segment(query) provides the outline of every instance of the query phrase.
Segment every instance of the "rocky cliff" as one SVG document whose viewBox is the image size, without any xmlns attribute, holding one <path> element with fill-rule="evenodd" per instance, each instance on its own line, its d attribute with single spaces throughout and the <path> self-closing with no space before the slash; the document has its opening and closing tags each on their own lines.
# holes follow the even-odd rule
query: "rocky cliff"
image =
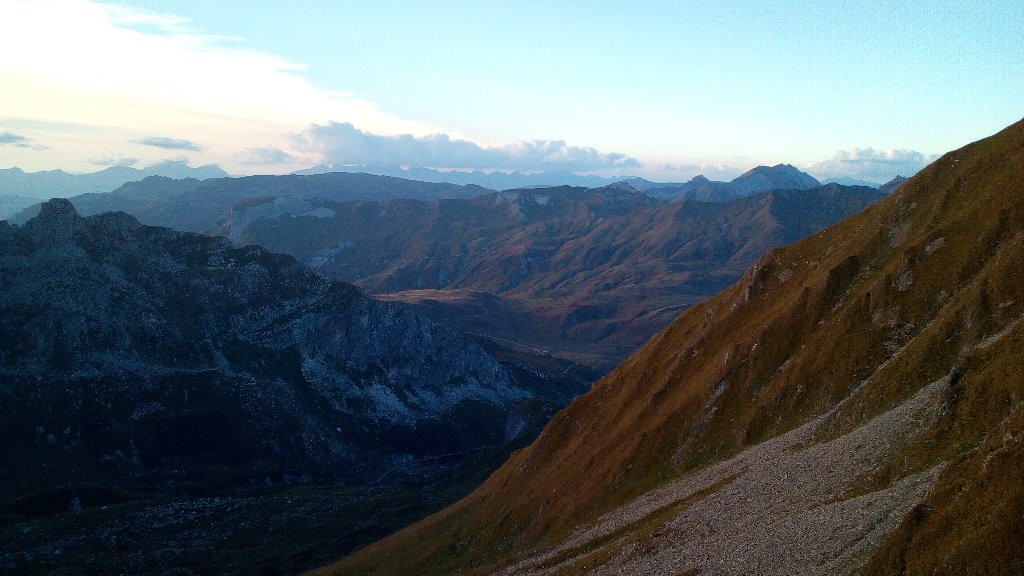
<svg viewBox="0 0 1024 576">
<path fill-rule="evenodd" d="M 488 470 L 491 462 L 466 463 L 452 454 L 508 453 L 521 438 L 536 433 L 537 420 L 565 398 L 547 375 L 507 369 L 472 340 L 397 306 L 368 299 L 354 286 L 322 278 L 293 259 L 255 247 L 234 248 L 228 240 L 144 226 L 122 212 L 81 218 L 66 199 L 45 202 L 39 215 L 20 227 L 0 223 L 0 506 L 0 529 L 10 525 L 9 543 L 37 534 L 20 522 L 76 509 L 92 522 L 107 504 L 129 502 L 132 512 L 156 491 L 193 505 L 182 485 L 204 494 L 233 495 L 254 483 L 389 487 L 415 479 L 447 474 L 455 464 L 470 468 L 462 477 Z M 49 532 L 57 539 L 0 551 L 0 570 L 15 569 L 47 550 L 78 549 L 101 528 L 65 522 Z M 430 490 L 450 499 L 453 483 L 441 480 Z M 147 525 L 125 540 L 151 538 L 157 529 Z M 142 555 L 133 569 L 146 571 L 155 557 Z M 393 513 L 397 522 L 413 520 L 418 512 Z M 190 543 L 197 555 L 216 541 Z"/>
</svg>

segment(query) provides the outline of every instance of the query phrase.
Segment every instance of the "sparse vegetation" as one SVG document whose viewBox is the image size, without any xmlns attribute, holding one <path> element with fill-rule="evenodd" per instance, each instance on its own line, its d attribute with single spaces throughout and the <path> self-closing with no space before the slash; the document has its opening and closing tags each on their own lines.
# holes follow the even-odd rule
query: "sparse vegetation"
<svg viewBox="0 0 1024 576">
<path fill-rule="evenodd" d="M 1022 376 L 1021 318 L 1024 314 L 1024 121 L 944 157 L 898 188 L 887 200 L 802 241 L 766 254 L 737 284 L 687 312 L 552 421 L 534 444 L 516 454 L 480 488 L 461 502 L 320 572 L 343 574 L 484 574 L 558 544 L 576 529 L 672 479 L 693 473 L 842 406 L 827 418 L 815 436 L 817 443 L 837 438 L 910 398 L 927 385 L 948 377 L 942 413 L 920 438 L 844 498 L 886 487 L 940 463 L 943 470 L 930 492 L 881 546 L 866 566 L 877 573 L 1019 573 L 1022 555 L 1019 548 L 1022 505 L 1019 479 Z"/>
</svg>

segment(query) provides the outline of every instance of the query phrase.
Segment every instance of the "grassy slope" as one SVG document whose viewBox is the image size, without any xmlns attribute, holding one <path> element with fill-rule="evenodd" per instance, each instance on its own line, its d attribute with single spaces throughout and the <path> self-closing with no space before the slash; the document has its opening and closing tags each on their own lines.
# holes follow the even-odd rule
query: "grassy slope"
<svg viewBox="0 0 1024 576">
<path fill-rule="evenodd" d="M 924 442 L 902 455 L 872 481 L 881 486 L 937 462 L 951 461 L 928 499 L 883 546 L 870 566 L 881 573 L 904 567 L 911 572 L 954 571 L 1003 558 L 1003 570 L 1017 562 L 1022 489 L 1019 482 L 1022 385 L 1019 324 L 990 347 L 975 347 L 1010 327 L 1024 312 L 1024 122 L 943 157 L 878 205 L 798 243 L 768 253 L 737 284 L 686 313 L 551 422 L 534 444 L 516 454 L 472 495 L 453 506 L 324 570 L 342 574 L 412 574 L 487 573 L 533 550 L 549 546 L 602 513 L 667 480 L 692 471 L 795 427 L 850 396 L 847 409 L 833 417 L 831 430 L 837 435 L 911 396 L 923 386 L 954 371 L 944 417 Z"/>
</svg>

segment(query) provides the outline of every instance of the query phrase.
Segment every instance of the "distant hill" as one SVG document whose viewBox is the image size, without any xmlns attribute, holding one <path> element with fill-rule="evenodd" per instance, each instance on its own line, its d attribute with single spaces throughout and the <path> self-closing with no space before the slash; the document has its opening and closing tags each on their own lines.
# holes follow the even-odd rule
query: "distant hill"
<svg viewBox="0 0 1024 576">
<path fill-rule="evenodd" d="M 872 207 L 803 240 L 765 253 L 739 282 L 688 311 L 553 419 L 532 445 L 516 454 L 471 496 L 317 574 L 768 574 L 1019 574 L 1024 566 L 1024 482 L 1024 162 L 1023 120 L 993 136 L 942 156 Z"/>
<path fill-rule="evenodd" d="M 160 176 L 178 179 L 188 178 L 203 179 L 228 177 L 228 174 L 218 167 L 210 165 L 191 168 L 183 161 L 167 161 L 141 169 L 124 166 L 115 166 L 93 173 L 73 174 L 58 170 L 31 173 L 27 173 L 17 168 L 0 169 L 0 195 L 8 195 L 34 198 L 38 201 L 55 197 L 66 197 L 88 193 L 110 192 L 129 182 L 139 181 L 151 176 Z"/>
</svg>

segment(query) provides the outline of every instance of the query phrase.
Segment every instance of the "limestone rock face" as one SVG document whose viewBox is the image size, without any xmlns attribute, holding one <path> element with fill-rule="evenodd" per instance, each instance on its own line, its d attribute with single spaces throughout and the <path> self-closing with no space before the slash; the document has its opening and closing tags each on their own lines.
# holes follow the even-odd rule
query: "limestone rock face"
<svg viewBox="0 0 1024 576">
<path fill-rule="evenodd" d="M 398 463 L 503 441 L 509 415 L 529 394 L 504 367 L 472 340 L 400 307 L 366 298 L 354 286 L 324 279 L 287 256 L 272 254 L 259 247 L 232 248 L 231 241 L 142 225 L 122 212 L 82 218 L 67 200 L 51 200 L 25 226 L 0 226 L 0 417 L 5 453 L 20 460 L 6 481 L 14 487 L 59 482 L 70 469 L 85 482 L 127 474 L 185 474 L 225 465 L 239 475 L 298 473 L 356 480 L 375 477 Z"/>
</svg>

